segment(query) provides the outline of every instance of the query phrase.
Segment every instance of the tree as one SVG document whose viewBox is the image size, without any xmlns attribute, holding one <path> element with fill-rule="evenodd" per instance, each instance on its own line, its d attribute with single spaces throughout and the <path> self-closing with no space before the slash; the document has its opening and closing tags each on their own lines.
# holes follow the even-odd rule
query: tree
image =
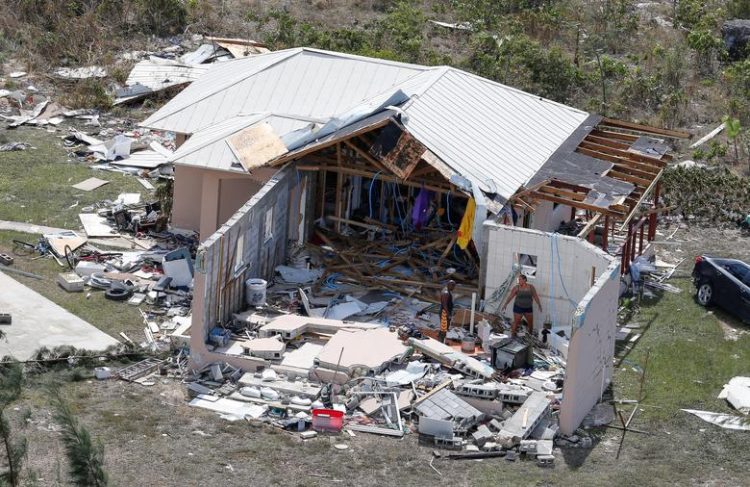
<svg viewBox="0 0 750 487">
<path fill-rule="evenodd" d="M 104 448 L 99 442 L 95 444 L 86 428 L 79 423 L 70 406 L 63 398 L 58 390 L 52 390 L 50 394 L 52 403 L 55 410 L 54 418 L 62 428 L 62 439 L 69 464 L 69 472 L 72 482 L 76 485 L 82 487 L 105 487 L 108 482 L 106 473 L 103 468 L 104 462 Z"/>
<path fill-rule="evenodd" d="M 727 138 L 732 142 L 734 150 L 735 159 L 735 163 L 739 162 L 740 156 L 739 147 L 742 131 L 740 120 L 727 115 L 722 118 L 722 120 L 725 126 Z"/>
<path fill-rule="evenodd" d="M 23 373 L 21 365 L 16 362 L 2 362 L 0 366 L 0 439 L 4 446 L 8 467 L 8 471 L 0 474 L 0 483 L 6 483 L 13 487 L 19 486 L 20 480 L 21 465 L 26 454 L 26 439 L 13 440 L 11 425 L 4 413 L 6 407 L 21 395 L 23 380 Z"/>
</svg>

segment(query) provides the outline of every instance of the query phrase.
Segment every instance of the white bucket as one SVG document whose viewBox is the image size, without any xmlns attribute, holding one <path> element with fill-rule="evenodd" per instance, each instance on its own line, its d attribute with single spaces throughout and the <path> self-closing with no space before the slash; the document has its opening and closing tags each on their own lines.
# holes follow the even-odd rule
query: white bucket
<svg viewBox="0 0 750 487">
<path fill-rule="evenodd" d="M 262 279 L 252 278 L 245 281 L 245 292 L 246 302 L 248 306 L 262 306 L 266 304 L 266 292 L 267 282 Z"/>
</svg>

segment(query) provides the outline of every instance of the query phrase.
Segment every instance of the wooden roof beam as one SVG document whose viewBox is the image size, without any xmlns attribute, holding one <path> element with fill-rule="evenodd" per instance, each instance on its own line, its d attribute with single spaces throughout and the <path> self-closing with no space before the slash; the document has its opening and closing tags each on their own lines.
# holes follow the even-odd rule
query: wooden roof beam
<svg viewBox="0 0 750 487">
<path fill-rule="evenodd" d="M 630 174 L 614 170 L 610 170 L 607 174 L 607 176 L 617 179 L 629 182 L 637 186 L 645 188 L 649 186 L 652 182 L 652 180 L 635 176 Z"/>
<path fill-rule="evenodd" d="M 627 214 L 604 207 L 600 207 L 579 201 L 571 200 L 540 192 L 533 192 L 528 195 L 532 198 L 545 200 L 581 209 L 592 211 L 592 212 L 608 214 L 615 217 L 624 218 Z"/>
<path fill-rule="evenodd" d="M 629 161 L 641 167 L 642 170 L 652 169 L 657 172 L 668 164 L 664 161 L 628 151 L 624 151 L 585 140 L 579 144 L 579 148 L 583 147 L 600 153 L 616 156 L 623 159 L 622 163 Z"/>
<path fill-rule="evenodd" d="M 599 124 L 601 126 L 606 126 L 639 132 L 651 135 L 651 134 L 674 138 L 686 139 L 691 137 L 690 133 L 685 132 L 662 129 L 645 125 L 608 118 L 604 117 Z"/>
</svg>

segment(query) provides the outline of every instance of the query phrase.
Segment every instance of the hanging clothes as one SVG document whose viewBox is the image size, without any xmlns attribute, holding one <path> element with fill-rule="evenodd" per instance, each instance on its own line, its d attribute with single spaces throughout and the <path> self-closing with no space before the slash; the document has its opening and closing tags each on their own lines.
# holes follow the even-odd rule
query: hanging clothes
<svg viewBox="0 0 750 487">
<path fill-rule="evenodd" d="M 472 239 L 476 207 L 475 200 L 471 197 L 468 201 L 458 232 L 457 243 L 462 250 L 465 250 Z"/>
<path fill-rule="evenodd" d="M 431 192 L 422 187 L 416 198 L 412 210 L 412 221 L 416 229 L 419 230 L 426 224 L 429 218 L 429 211 Z"/>
</svg>

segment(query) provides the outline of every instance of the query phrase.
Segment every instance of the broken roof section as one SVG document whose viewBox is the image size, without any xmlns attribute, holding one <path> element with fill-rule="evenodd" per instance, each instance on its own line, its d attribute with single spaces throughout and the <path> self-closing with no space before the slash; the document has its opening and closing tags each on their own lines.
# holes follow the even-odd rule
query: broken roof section
<svg viewBox="0 0 750 487">
<path fill-rule="evenodd" d="M 222 62 L 235 58 L 241 58 L 270 52 L 263 44 L 248 40 L 207 37 L 209 43 L 203 44 L 194 51 L 186 53 L 177 59 L 167 59 L 156 56 L 150 56 L 148 60 L 141 61 L 133 67 L 124 87 L 116 90 L 115 105 L 125 103 L 165 89 L 192 83 L 207 72 L 213 66 L 209 63 L 218 61 Z"/>
<path fill-rule="evenodd" d="M 433 159 L 470 182 L 474 188 L 507 199 L 532 177 L 554 152 L 589 117 L 586 113 L 450 67 L 427 67 L 306 48 L 296 48 L 223 63 L 194 83 L 144 122 L 142 126 L 191 134 L 207 141 L 204 131 L 215 134 L 213 126 L 234 118 L 243 113 L 258 114 L 306 123 L 302 128 L 289 124 L 274 131 L 289 151 L 299 155 L 325 137 L 335 139 L 351 125 L 385 111 L 428 149 Z M 193 156 L 192 163 L 226 169 L 228 159 L 210 160 L 198 163 Z M 217 148 L 206 148 L 207 152 L 226 150 L 223 140 L 216 140 Z M 270 163 L 287 161 L 292 157 L 288 154 L 269 159 Z M 173 159 L 176 164 L 191 162 L 176 154 Z"/>
</svg>

